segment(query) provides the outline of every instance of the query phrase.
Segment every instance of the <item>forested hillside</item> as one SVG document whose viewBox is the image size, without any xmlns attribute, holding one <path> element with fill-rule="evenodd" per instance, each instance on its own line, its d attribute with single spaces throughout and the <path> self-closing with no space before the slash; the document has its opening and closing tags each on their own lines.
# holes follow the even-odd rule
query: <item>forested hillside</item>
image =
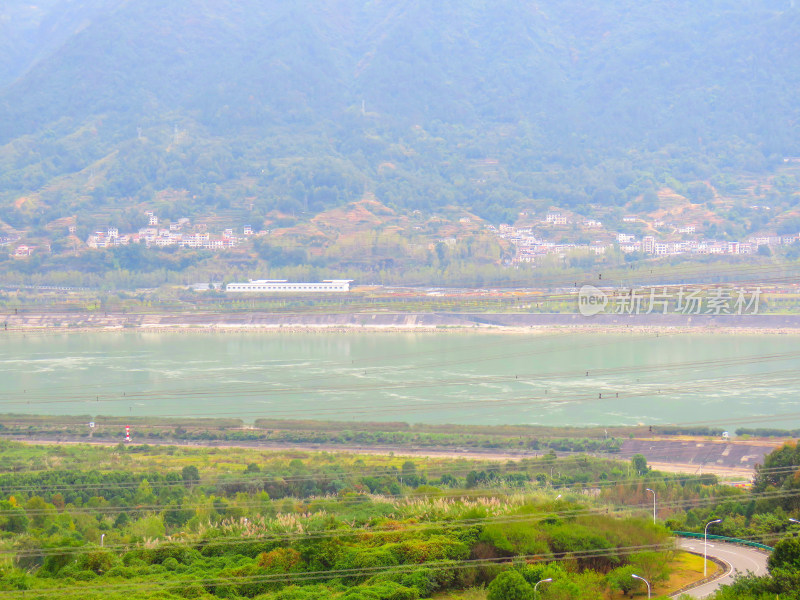
<svg viewBox="0 0 800 600">
<path fill-rule="evenodd" d="M 41 232 L 63 217 L 75 217 L 87 230 L 133 219 L 148 205 L 174 218 L 226 211 L 257 227 L 274 214 L 306 218 L 373 193 L 378 202 L 402 211 L 458 205 L 491 222 L 513 222 L 521 208 L 563 206 L 588 214 L 594 206 L 653 205 L 658 190 L 680 188 L 693 202 L 708 200 L 704 182 L 736 188 L 738 177 L 769 173 L 787 157 L 800 155 L 800 54 L 797 50 L 800 10 L 791 0 L 631 1 L 596 4 L 582 0 L 527 2 L 472 0 L 366 2 L 362 0 L 219 0 L 36 2 L 10 0 L 0 10 L 0 108 L 0 226 Z"/>
</svg>

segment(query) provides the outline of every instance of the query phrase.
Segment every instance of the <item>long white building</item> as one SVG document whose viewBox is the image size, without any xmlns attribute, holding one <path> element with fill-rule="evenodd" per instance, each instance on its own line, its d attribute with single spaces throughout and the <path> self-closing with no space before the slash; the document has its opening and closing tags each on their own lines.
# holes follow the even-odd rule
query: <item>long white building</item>
<svg viewBox="0 0 800 600">
<path fill-rule="evenodd" d="M 226 287 L 226 292 L 290 292 L 315 293 L 338 292 L 348 292 L 352 280 L 323 280 L 322 282 L 308 283 L 291 283 L 286 280 L 250 280 L 246 283 L 229 283 Z"/>
</svg>

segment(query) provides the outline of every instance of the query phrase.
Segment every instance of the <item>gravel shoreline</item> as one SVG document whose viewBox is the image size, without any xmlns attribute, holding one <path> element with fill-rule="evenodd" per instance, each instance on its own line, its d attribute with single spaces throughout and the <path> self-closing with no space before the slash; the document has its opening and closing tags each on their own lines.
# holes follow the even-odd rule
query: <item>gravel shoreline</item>
<svg viewBox="0 0 800 600">
<path fill-rule="evenodd" d="M 88 312 L 84 313 L 26 313 L 0 315 L 0 334 L 44 332 L 115 331 L 178 332 L 220 332 L 335 333 L 339 334 L 369 332 L 407 333 L 444 332 L 535 334 L 558 332 L 583 331 L 590 333 L 645 333 L 650 332 L 736 334 L 800 334 L 800 315 L 597 315 L 587 318 L 577 314 L 501 313 L 275 313 L 253 312 L 231 313 L 164 313 L 144 314 Z"/>
</svg>

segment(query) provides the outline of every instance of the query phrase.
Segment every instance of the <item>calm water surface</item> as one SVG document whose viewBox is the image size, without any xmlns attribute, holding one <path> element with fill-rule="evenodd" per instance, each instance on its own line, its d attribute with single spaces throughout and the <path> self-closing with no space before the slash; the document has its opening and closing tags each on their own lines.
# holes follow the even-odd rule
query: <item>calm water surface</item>
<svg viewBox="0 0 800 600">
<path fill-rule="evenodd" d="M 742 426 L 800 427 L 800 335 L 609 334 L 578 332 L 526 335 L 450 333 L 434 334 L 367 333 L 104 333 L 14 334 L 0 338 L 0 412 L 64 415 L 199 416 L 239 417 L 249 421 L 262 417 L 484 424 L 607 425 L 623 424 L 700 423 L 732 429 Z"/>
</svg>

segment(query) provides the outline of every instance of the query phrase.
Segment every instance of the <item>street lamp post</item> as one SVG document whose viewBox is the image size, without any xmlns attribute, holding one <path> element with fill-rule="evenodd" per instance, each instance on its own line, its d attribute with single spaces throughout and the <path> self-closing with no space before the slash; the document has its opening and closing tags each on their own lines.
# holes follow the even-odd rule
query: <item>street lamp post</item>
<svg viewBox="0 0 800 600">
<path fill-rule="evenodd" d="M 708 528 L 711 524 L 718 523 L 722 521 L 722 519 L 717 519 L 711 521 L 707 523 L 704 529 L 704 577 L 708 576 L 707 575 L 707 534 Z"/>
<path fill-rule="evenodd" d="M 788 518 L 788 521 L 791 523 L 800 524 L 800 520 L 799 520 L 792 518 Z M 796 538 L 796 534 L 794 534 L 795 536 Z"/>
<path fill-rule="evenodd" d="M 638 579 L 642 581 L 646 584 L 648 592 L 648 599 L 652 598 L 651 597 L 651 589 L 650 584 L 646 579 L 635 574 L 631 574 L 632 578 Z"/>
<path fill-rule="evenodd" d="M 538 597 L 537 594 L 537 589 L 539 584 L 548 582 L 552 582 L 553 578 L 547 578 L 537 582 L 534 587 L 534 598 Z"/>
<path fill-rule="evenodd" d="M 653 522 L 655 525 L 656 521 L 656 493 L 654 490 L 647 488 L 646 491 L 651 492 L 653 495 Z"/>
</svg>

